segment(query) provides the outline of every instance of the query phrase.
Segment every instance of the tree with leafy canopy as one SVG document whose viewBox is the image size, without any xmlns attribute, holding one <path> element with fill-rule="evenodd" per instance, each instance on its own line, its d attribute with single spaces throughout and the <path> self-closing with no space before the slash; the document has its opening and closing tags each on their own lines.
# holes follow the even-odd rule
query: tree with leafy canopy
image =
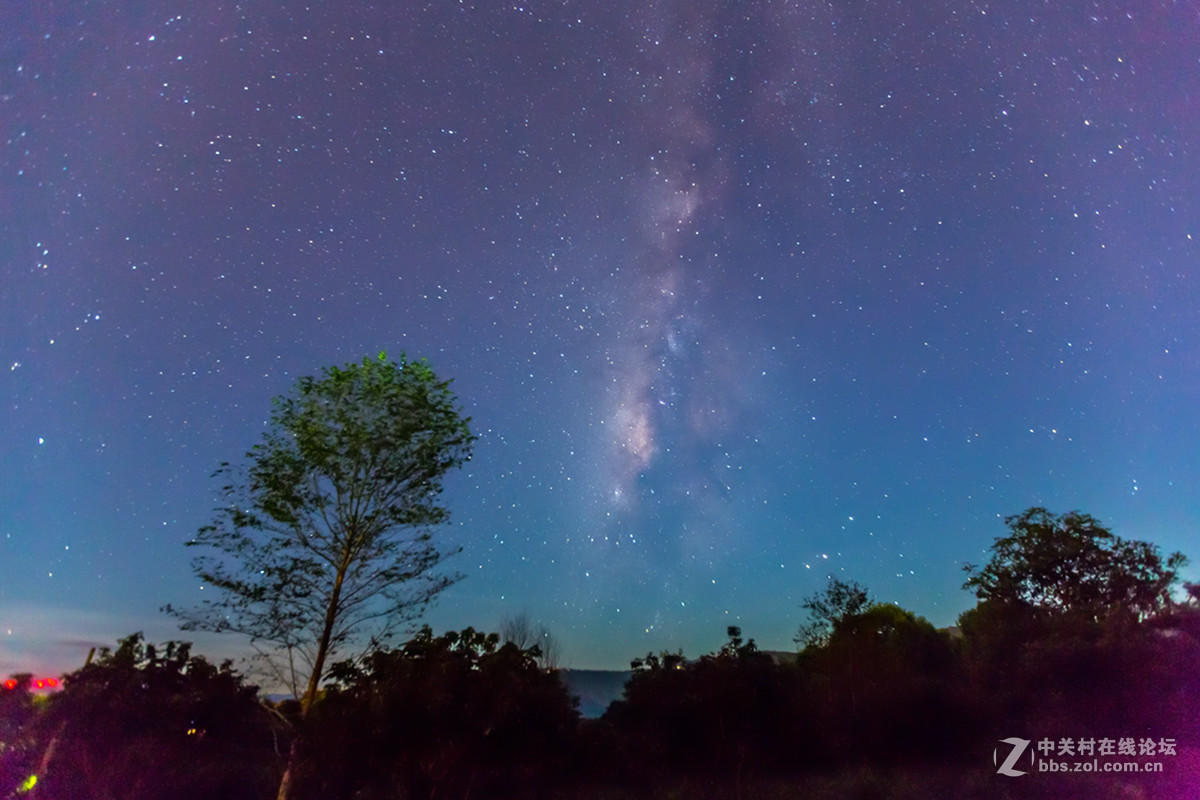
<svg viewBox="0 0 1200 800">
<path fill-rule="evenodd" d="M 188 545 L 212 551 L 192 562 L 198 577 L 218 595 L 194 609 L 164 609 L 183 620 L 182 628 L 246 634 L 291 686 L 300 702 L 300 719 L 307 717 L 332 657 L 360 644 L 359 654 L 390 640 L 461 576 L 440 573 L 437 568 L 453 552 L 435 545 L 431 528 L 447 519 L 448 510 L 439 503 L 445 474 L 469 460 L 474 438 L 447 381 L 440 380 L 424 360 L 393 362 L 382 352 L 378 358 L 324 369 L 319 377 L 302 377 L 291 394 L 276 399 L 268 430 L 248 454 L 244 466 L 223 465 L 217 474 L 229 480 L 222 490 L 227 502 Z M 286 797 L 289 772 L 285 774 L 279 796 Z"/>
<path fill-rule="evenodd" d="M 1164 558 L 1156 546 L 1142 541 L 1121 539 L 1089 515 L 1075 511 L 1059 515 L 1040 507 L 1034 507 L 1005 519 L 1010 535 L 997 538 L 991 548 L 992 557 L 983 567 L 968 563 L 964 568 L 969 576 L 963 587 L 974 591 L 979 600 L 1029 608 L 1039 613 L 1070 616 L 1096 621 L 1119 619 L 1142 620 L 1172 606 L 1172 591 L 1187 560 L 1179 551 Z"/>
<path fill-rule="evenodd" d="M 854 581 L 846 581 L 831 575 L 826 588 L 805 598 L 800 605 L 808 612 L 808 620 L 801 625 L 794 640 L 801 650 L 823 646 L 828 642 L 838 623 L 863 612 L 876 604 L 866 588 Z"/>
<path fill-rule="evenodd" d="M 968 565 L 965 588 L 973 589 L 980 602 L 959 617 L 966 693 L 981 731 L 998 735 L 1013 729 L 1089 729 L 1103 724 L 1134 730 L 1154 726 L 1192 734 L 1199 693 L 1189 671 L 1198 650 L 1200 627 L 1194 627 L 1190 602 L 1178 602 L 1173 593 L 1187 559 L 1179 552 L 1166 556 L 1150 542 L 1122 540 L 1090 515 L 1078 512 L 1058 515 L 1038 506 L 1007 518 L 1008 535 L 995 539 L 987 565 Z"/>
</svg>

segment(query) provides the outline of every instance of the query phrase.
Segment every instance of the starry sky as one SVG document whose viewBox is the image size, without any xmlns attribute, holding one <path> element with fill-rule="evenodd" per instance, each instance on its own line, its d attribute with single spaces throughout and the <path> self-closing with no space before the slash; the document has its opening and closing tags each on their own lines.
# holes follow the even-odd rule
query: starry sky
<svg viewBox="0 0 1200 800">
<path fill-rule="evenodd" d="M 791 649 L 804 598 L 838 574 L 945 626 L 974 601 L 961 587 L 963 562 L 980 562 L 1008 516 L 1033 505 L 1092 513 L 1121 535 L 1200 555 L 1200 20 L 1195 3 L 936 0 L 393 2 L 0 2 L 0 622 L 0 675 L 22 668 L 55 674 L 78 667 L 88 648 L 141 629 L 153 640 L 185 637 L 158 608 L 202 599 L 183 544 L 212 516 L 218 463 L 239 458 L 262 434 L 272 398 L 321 368 L 385 351 L 425 358 L 453 384 L 480 437 L 472 462 L 449 481 L 443 542 L 464 548 L 450 563 L 465 576 L 426 617 L 438 629 L 495 626 L 523 610 L 559 637 L 568 667 L 620 668 L 649 650 L 713 651 L 734 623 L 768 649 Z M 236 649 L 232 640 L 186 635 L 211 656 Z"/>
</svg>

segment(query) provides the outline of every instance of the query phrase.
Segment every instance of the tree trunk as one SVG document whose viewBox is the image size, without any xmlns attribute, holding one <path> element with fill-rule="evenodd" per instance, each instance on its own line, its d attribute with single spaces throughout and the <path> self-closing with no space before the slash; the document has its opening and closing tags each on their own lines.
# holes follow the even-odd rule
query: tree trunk
<svg viewBox="0 0 1200 800">
<path fill-rule="evenodd" d="M 313 668 L 304 696 L 301 700 L 301 721 L 305 719 L 311 706 L 315 699 L 324 670 L 324 666 L 333 629 L 337 619 L 337 610 L 340 599 L 340 594 L 348 564 L 344 561 L 338 572 L 327 609 L 324 625 L 314 661 Z"/>
<path fill-rule="evenodd" d="M 323 672 L 333 628 L 337 619 L 337 611 L 341 590 L 348 565 L 348 553 L 338 572 L 327 609 L 323 628 L 309 681 L 301 701 L 300 723 L 293 737 L 285 770 L 282 776 L 276 800 L 290 800 L 293 775 L 299 756 L 299 740 L 310 709 L 315 699 Z"/>
<path fill-rule="evenodd" d="M 293 767 L 297 761 L 298 745 L 298 735 L 293 737 L 289 753 L 288 761 L 281 779 L 280 785 L 277 794 L 277 800 L 289 800 L 291 790 Z"/>
</svg>

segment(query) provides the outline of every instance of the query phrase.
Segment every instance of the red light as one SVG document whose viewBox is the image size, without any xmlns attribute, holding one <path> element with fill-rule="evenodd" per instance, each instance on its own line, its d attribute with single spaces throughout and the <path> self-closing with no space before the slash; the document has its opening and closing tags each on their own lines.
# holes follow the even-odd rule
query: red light
<svg viewBox="0 0 1200 800">
<path fill-rule="evenodd" d="M 52 689 L 58 687 L 58 681 L 54 678 L 41 678 L 39 679 L 31 679 L 29 683 L 29 688 L 33 690 Z M 18 681 L 12 678 L 4 680 L 0 686 L 7 690 L 12 690 L 16 689 L 18 685 Z"/>
</svg>

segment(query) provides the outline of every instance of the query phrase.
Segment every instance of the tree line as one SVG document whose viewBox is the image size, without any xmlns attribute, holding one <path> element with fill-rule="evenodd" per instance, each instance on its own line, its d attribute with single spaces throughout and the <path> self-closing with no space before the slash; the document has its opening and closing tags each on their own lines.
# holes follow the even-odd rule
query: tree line
<svg viewBox="0 0 1200 800">
<path fill-rule="evenodd" d="M 1001 797 L 1020 797 L 996 775 L 989 756 L 1003 737 L 1111 736 L 1170 743 L 1174 752 L 1200 746 L 1200 609 L 1194 599 L 1165 601 L 1149 616 L 1112 606 L 1099 616 L 1043 604 L 1011 602 L 989 594 L 960 618 L 961 633 L 937 629 L 910 611 L 871 600 L 866 588 L 836 579 L 806 602 L 811 614 L 800 635 L 824 632 L 787 662 L 763 652 L 736 627 L 720 650 L 694 659 L 670 651 L 637 658 L 623 695 L 600 719 L 582 720 L 559 671 L 539 665 L 540 652 L 470 628 L 437 636 L 427 627 L 399 646 L 372 650 L 364 659 L 337 661 L 306 715 L 299 701 L 268 702 L 229 663 L 214 666 L 179 642 L 156 647 L 135 634 L 66 677 L 62 692 L 39 696 L 23 687 L 0 694 L 0 797 L 267 799 L 276 794 L 284 771 L 291 769 L 291 793 L 297 798 L 527 798 L 656 796 L 671 791 L 680 797 L 767 796 L 762 788 L 796 784 L 811 777 L 850 772 L 958 768 Z M 1143 782 L 1152 793 L 1162 779 L 1148 775 Z M 1060 785 L 1054 796 L 1076 797 Z"/>
<path fill-rule="evenodd" d="M 197 608 L 164 607 L 188 630 L 232 631 L 247 636 L 258 652 L 257 670 L 292 687 L 294 700 L 270 703 L 229 663 L 214 665 L 179 641 L 157 646 L 132 635 L 63 679 L 63 690 L 46 697 L 29 691 L 29 675 L 0 695 L 0 797 L 139 798 L 453 798 L 486 797 L 757 796 L 766 788 L 847 771 L 960 765 L 993 779 L 996 742 L 1009 737 L 1121 736 L 1186 747 L 1200 745 L 1200 588 L 1180 582 L 1185 556 L 1116 536 L 1090 515 L 1034 508 L 1008 518 L 984 565 L 968 565 L 965 585 L 979 600 L 953 630 L 939 630 L 911 611 L 876 601 L 865 586 L 838 578 L 804 601 L 794 660 L 766 654 L 734 627 L 719 651 L 692 659 L 677 651 L 636 658 L 623 695 L 599 720 L 582 720 L 558 670 L 553 636 L 522 618 L 498 632 L 411 630 L 424 608 L 460 576 L 441 570 L 453 550 L 439 545 L 433 534 L 449 513 L 439 500 L 444 475 L 468 461 L 475 438 L 451 390 L 425 362 L 381 356 L 300 380 L 292 393 L 276 401 L 268 432 L 239 465 L 222 465 L 222 505 L 188 545 L 201 550 L 192 566 L 216 597 Z"/>
</svg>

